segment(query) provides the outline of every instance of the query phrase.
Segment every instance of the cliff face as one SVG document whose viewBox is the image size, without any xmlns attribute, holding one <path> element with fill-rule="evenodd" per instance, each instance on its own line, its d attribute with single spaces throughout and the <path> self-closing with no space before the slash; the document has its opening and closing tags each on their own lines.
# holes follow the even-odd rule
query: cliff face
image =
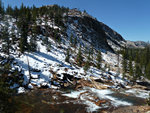
<svg viewBox="0 0 150 113">
<path fill-rule="evenodd" d="M 68 14 L 68 22 L 67 26 L 68 30 L 74 34 L 76 38 L 77 36 L 79 40 L 80 40 L 83 45 L 89 46 L 93 46 L 97 49 L 99 50 L 99 49 L 113 52 L 113 51 L 121 48 L 126 42 L 124 38 L 119 34 L 103 23 L 98 21 L 97 20 L 86 13 L 80 12 L 78 10 L 74 9 L 72 10 L 70 10 Z M 87 45 L 88 43 L 89 45 Z"/>
<path fill-rule="evenodd" d="M 84 47 L 88 47 L 90 46 L 96 48 L 98 50 L 103 49 L 109 51 L 113 51 L 110 45 L 108 45 L 107 38 L 107 36 L 102 28 L 102 27 L 99 22 L 91 18 L 84 16 L 86 17 L 68 17 L 68 22 L 67 26 L 68 30 L 67 34 L 69 32 L 73 34 L 75 38 L 76 37 L 77 37 L 81 45 L 86 46 Z"/>
</svg>

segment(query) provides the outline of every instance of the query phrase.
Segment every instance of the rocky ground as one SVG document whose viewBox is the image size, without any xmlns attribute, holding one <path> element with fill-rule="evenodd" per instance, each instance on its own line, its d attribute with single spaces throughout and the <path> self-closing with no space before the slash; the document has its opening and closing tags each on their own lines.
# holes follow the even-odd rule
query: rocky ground
<svg viewBox="0 0 150 113">
<path fill-rule="evenodd" d="M 124 107 L 118 108 L 110 112 L 105 111 L 107 112 L 106 113 L 150 113 L 150 106 L 130 106 L 128 107 Z M 104 113 L 106 112 L 102 112 Z"/>
<path fill-rule="evenodd" d="M 142 105 L 146 105 L 146 100 L 142 98 L 129 95 L 106 89 L 104 90 L 95 89 L 95 88 L 86 87 L 86 88 L 76 90 L 68 89 L 63 89 L 59 90 L 55 89 L 44 89 L 42 88 L 34 90 L 31 91 L 23 94 L 20 94 L 14 97 L 17 103 L 21 103 L 20 107 L 17 112 L 18 113 L 22 112 L 23 113 L 60 113 L 71 113 L 69 112 L 76 113 L 90 113 L 88 112 L 97 113 L 150 113 L 147 111 L 150 111 L 150 106 L 144 106 Z M 120 96 L 121 100 L 119 99 Z"/>
</svg>

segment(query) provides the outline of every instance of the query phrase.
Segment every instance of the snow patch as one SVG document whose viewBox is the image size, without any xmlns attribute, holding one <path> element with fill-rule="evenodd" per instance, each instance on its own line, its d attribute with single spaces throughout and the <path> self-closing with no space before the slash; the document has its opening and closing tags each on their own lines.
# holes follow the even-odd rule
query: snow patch
<svg viewBox="0 0 150 113">
<path fill-rule="evenodd" d="M 24 93 L 25 92 L 25 88 L 23 87 L 19 87 L 18 89 L 18 93 Z"/>
</svg>

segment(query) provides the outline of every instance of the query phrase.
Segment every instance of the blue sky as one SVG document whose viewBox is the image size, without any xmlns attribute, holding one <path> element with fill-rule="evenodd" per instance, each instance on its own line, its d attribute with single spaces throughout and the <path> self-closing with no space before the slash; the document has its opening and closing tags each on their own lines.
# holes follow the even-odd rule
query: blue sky
<svg viewBox="0 0 150 113">
<path fill-rule="evenodd" d="M 139 40 L 146 41 L 150 41 L 150 0 L 2 0 L 6 7 L 9 3 L 12 6 L 16 6 L 14 5 L 20 6 L 22 2 L 26 5 L 32 6 L 33 4 L 37 6 L 38 7 L 44 5 L 59 4 L 57 5 L 65 6 L 71 8 L 77 8 L 81 10 L 85 10 L 84 9 L 91 15 L 95 17 L 100 21 L 103 22 L 119 33 L 127 40 L 137 41 Z"/>
</svg>

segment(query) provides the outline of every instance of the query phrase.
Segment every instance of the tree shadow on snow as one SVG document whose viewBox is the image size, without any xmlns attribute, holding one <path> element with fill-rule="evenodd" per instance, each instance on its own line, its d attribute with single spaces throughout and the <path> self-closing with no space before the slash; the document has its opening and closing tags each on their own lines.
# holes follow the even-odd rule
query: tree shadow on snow
<svg viewBox="0 0 150 113">
<path fill-rule="evenodd" d="M 65 64 L 61 61 L 57 59 L 50 55 L 46 54 L 42 52 L 40 52 L 37 54 L 44 58 L 49 60 L 54 61 L 60 64 L 65 67 L 72 68 L 70 66 Z"/>
</svg>

